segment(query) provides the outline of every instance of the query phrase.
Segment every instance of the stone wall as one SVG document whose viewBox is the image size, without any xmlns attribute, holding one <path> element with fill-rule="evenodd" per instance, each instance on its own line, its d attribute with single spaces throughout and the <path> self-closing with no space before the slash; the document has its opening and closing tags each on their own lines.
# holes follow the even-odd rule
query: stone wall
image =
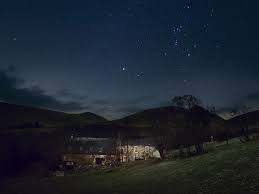
<svg viewBox="0 0 259 194">
<path fill-rule="evenodd" d="M 115 164 L 117 161 L 117 157 L 116 155 L 112 155 L 94 154 L 66 154 L 64 155 L 63 156 L 63 160 L 64 162 L 68 161 L 72 161 L 75 162 L 77 168 L 79 168 L 82 166 L 94 166 L 103 165 L 107 166 Z"/>
<path fill-rule="evenodd" d="M 158 151 L 155 147 L 156 146 L 146 145 L 148 146 L 142 145 L 129 145 L 125 144 L 127 145 L 122 145 L 117 147 L 116 152 L 118 154 L 102 154 L 80 153 L 68 153 L 63 155 L 63 160 L 65 163 L 68 162 L 74 162 L 76 168 L 96 166 L 112 166 L 120 162 L 122 163 L 125 162 L 140 160 L 144 160 L 154 158 L 160 158 L 160 155 Z"/>
<path fill-rule="evenodd" d="M 160 158 L 160 155 L 158 151 L 154 146 L 134 145 L 125 145 L 121 146 L 121 162 L 133 161 L 138 160 L 144 160 L 152 158 Z"/>
</svg>

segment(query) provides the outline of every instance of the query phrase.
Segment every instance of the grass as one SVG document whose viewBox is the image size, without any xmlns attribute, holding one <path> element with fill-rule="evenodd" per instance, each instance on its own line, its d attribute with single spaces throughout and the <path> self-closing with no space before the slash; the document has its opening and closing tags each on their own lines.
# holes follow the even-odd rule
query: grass
<svg viewBox="0 0 259 194">
<path fill-rule="evenodd" d="M 259 140 L 254 140 L 242 145 L 239 141 L 234 141 L 229 145 L 220 144 L 216 146 L 212 144 L 208 146 L 209 152 L 205 154 L 185 159 L 160 161 L 156 160 L 142 161 L 126 164 L 114 169 L 109 170 L 97 171 L 86 174 L 73 176 L 38 179 L 19 179 L 6 181 L 0 185 L 0 193 L 31 194 L 80 194 L 97 193 L 115 193 L 119 194 L 136 193 L 160 194 L 165 193 L 253 193 L 259 193 Z"/>
</svg>

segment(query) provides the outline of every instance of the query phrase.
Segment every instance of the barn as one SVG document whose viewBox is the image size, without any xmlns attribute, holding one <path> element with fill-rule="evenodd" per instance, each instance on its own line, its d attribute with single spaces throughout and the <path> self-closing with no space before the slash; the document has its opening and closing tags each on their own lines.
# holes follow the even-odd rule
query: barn
<svg viewBox="0 0 259 194">
<path fill-rule="evenodd" d="M 152 158 L 160 158 L 160 154 L 156 148 L 156 143 L 154 138 L 150 136 L 137 133 L 136 132 L 141 130 L 135 128 L 130 129 L 122 126 L 118 126 L 113 124 L 103 124 L 101 125 L 89 125 L 84 127 L 79 130 L 74 130 L 73 134 L 70 136 L 63 154 L 63 160 L 66 166 L 75 166 L 78 168 L 86 167 L 105 166 L 112 166 L 116 165 L 120 163 L 133 161 L 140 160 L 144 160 Z M 126 132 L 130 130 L 130 133 Z"/>
</svg>

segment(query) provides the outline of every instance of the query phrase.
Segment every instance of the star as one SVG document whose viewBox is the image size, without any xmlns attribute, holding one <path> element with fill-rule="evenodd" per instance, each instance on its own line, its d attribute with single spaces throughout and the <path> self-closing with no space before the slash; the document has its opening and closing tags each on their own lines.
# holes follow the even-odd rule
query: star
<svg viewBox="0 0 259 194">
<path fill-rule="evenodd" d="M 105 11 L 105 15 L 109 17 L 112 17 L 113 15 L 113 13 L 109 11 Z"/>
<path fill-rule="evenodd" d="M 189 57 L 192 55 L 189 53 L 186 55 Z"/>
<path fill-rule="evenodd" d="M 126 71 L 126 68 L 124 67 L 123 66 L 122 71 Z"/>
<path fill-rule="evenodd" d="M 143 45 L 143 41 L 139 39 L 136 41 L 136 43 L 138 48 L 142 47 Z"/>
<path fill-rule="evenodd" d="M 191 85 L 191 82 L 189 80 L 185 79 L 184 78 L 183 82 L 186 87 Z"/>
<path fill-rule="evenodd" d="M 139 77 L 139 78 L 144 76 L 144 72 L 140 72 L 139 74 L 138 72 L 136 76 Z"/>
<path fill-rule="evenodd" d="M 185 9 L 190 9 L 192 7 L 189 5 L 184 6 Z"/>
<path fill-rule="evenodd" d="M 176 40 L 175 39 L 174 46 L 178 46 L 178 40 Z"/>
<path fill-rule="evenodd" d="M 127 11 L 129 16 L 134 16 L 134 12 L 133 12 L 132 8 L 128 8 Z"/>
<path fill-rule="evenodd" d="M 204 30 L 207 30 L 209 26 L 208 22 L 207 24 L 204 24 L 203 27 Z"/>
</svg>

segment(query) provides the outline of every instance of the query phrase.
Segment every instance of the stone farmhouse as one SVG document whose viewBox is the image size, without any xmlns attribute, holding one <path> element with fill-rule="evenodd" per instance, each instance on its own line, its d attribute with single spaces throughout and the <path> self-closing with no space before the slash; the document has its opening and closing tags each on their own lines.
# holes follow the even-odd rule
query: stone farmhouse
<svg viewBox="0 0 259 194">
<path fill-rule="evenodd" d="M 132 129 L 130 133 L 124 133 L 129 129 L 111 124 L 109 125 L 105 125 L 94 125 L 88 126 L 82 130 L 81 128 L 79 133 L 75 133 L 71 135 L 68 141 L 64 150 L 63 156 L 63 160 L 66 166 L 75 166 L 78 168 L 89 166 L 87 167 L 102 166 L 112 166 L 116 165 L 120 163 L 133 161 L 138 160 L 145 160 L 151 158 L 160 158 L 160 154 L 156 148 L 156 144 L 155 140 L 151 136 L 140 134 L 134 133 L 139 129 Z"/>
</svg>

